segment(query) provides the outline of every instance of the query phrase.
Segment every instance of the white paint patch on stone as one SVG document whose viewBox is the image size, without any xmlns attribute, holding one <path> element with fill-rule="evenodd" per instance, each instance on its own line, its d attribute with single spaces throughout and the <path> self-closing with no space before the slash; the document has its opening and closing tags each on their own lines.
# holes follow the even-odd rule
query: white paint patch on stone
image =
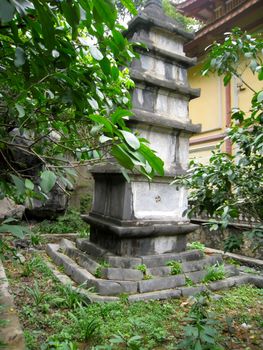
<svg viewBox="0 0 263 350">
<path fill-rule="evenodd" d="M 144 102 L 143 91 L 140 89 L 136 89 L 135 92 L 137 93 L 137 97 L 138 101 L 142 107 Z"/>
<path fill-rule="evenodd" d="M 169 119 L 174 120 L 183 121 L 187 121 L 189 120 L 188 115 L 188 101 L 184 99 L 180 96 L 175 94 L 171 94 L 171 93 L 167 95 L 163 90 L 159 90 L 156 101 L 154 109 L 155 114 L 156 113 L 162 115 Z"/>
<path fill-rule="evenodd" d="M 178 153 L 179 161 L 182 167 L 182 168 L 186 170 L 188 168 L 188 164 L 189 146 L 189 136 L 185 135 L 186 136 L 181 135 L 183 136 L 180 135 L 179 140 L 179 149 Z"/>
<path fill-rule="evenodd" d="M 144 55 L 141 55 L 140 59 L 142 68 L 143 69 L 147 71 L 153 71 L 154 69 L 155 63 L 155 59 L 152 57 Z"/>
<path fill-rule="evenodd" d="M 152 183 L 140 182 L 136 183 L 134 181 L 131 185 L 133 197 L 133 209 L 135 218 L 138 219 L 151 220 L 149 219 L 161 220 L 184 221 L 188 220 L 182 215 L 187 206 L 187 200 L 186 193 L 185 189 L 181 188 L 177 189 L 177 186 L 168 186 L 167 183 Z"/>
<path fill-rule="evenodd" d="M 175 163 L 176 157 L 176 136 L 171 131 L 169 134 L 160 132 L 160 128 L 154 127 L 146 127 L 142 125 L 139 130 L 141 137 L 146 138 L 150 142 L 150 146 L 164 162 L 164 170 L 170 172 L 172 171 L 172 166 L 173 168 Z"/>
<path fill-rule="evenodd" d="M 176 243 L 177 237 L 175 236 L 173 237 L 158 237 L 153 240 L 154 248 L 156 254 L 162 254 L 167 253 L 173 251 L 174 248 Z"/>
<path fill-rule="evenodd" d="M 183 44 L 182 40 L 174 35 L 170 34 L 172 33 L 167 33 L 161 30 L 156 28 L 152 28 L 149 33 L 149 37 L 152 42 L 153 42 L 155 46 L 159 47 L 160 49 L 164 49 L 173 53 L 176 53 L 180 55 L 185 56 L 185 54 L 183 50 Z"/>
</svg>

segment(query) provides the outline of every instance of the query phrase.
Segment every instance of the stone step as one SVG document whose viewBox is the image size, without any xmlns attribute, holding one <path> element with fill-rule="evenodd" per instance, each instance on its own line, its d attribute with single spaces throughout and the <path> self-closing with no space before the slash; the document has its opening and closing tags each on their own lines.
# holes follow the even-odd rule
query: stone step
<svg viewBox="0 0 263 350">
<path fill-rule="evenodd" d="M 110 280 L 114 280 L 133 281 L 137 281 L 142 280 L 144 276 L 142 271 L 136 270 L 137 269 L 119 268 L 110 268 L 106 267 L 108 268 L 102 268 L 101 271 L 101 277 Z"/>
<path fill-rule="evenodd" d="M 94 259 L 99 259 L 101 260 L 105 258 L 107 257 L 105 256 L 112 255 L 108 251 L 90 242 L 89 239 L 85 239 L 87 238 L 83 239 L 77 239 L 76 242 L 76 247 L 83 252 L 87 253 L 90 256 L 96 258 Z"/>
<path fill-rule="evenodd" d="M 181 263 L 182 272 L 186 273 L 188 272 L 192 272 L 202 270 L 209 266 L 213 265 L 217 263 L 222 264 L 223 260 L 221 255 L 213 255 L 215 256 L 211 256 L 205 257 L 200 260 L 196 260 L 184 262 Z M 147 272 L 149 275 L 162 277 L 163 276 L 171 275 L 171 266 L 161 266 L 159 267 L 155 267 L 149 268 L 148 267 Z"/>
<path fill-rule="evenodd" d="M 149 268 L 157 267 L 162 266 L 166 266 L 166 263 L 170 261 L 174 261 L 183 262 L 192 261 L 202 259 L 204 255 L 202 254 L 204 253 L 199 250 L 188 250 L 190 251 L 186 251 L 179 253 L 168 253 L 156 255 L 153 255 L 141 256 L 142 262 L 142 264 L 144 264 Z"/>
<path fill-rule="evenodd" d="M 80 284 L 85 285 L 86 288 L 94 288 L 95 292 L 99 293 L 101 295 L 116 295 L 124 293 L 133 294 L 137 292 L 138 286 L 138 281 L 129 281 L 109 280 L 101 279 L 97 278 L 90 273 L 85 269 L 81 267 L 72 259 L 59 251 L 61 249 L 59 245 L 55 244 L 48 244 L 46 249 L 47 253 L 53 260 L 58 266 L 63 266 L 65 273 L 71 277 L 74 281 Z"/>
<path fill-rule="evenodd" d="M 65 254 L 74 260 L 77 264 L 86 269 L 92 274 L 95 275 L 98 270 L 101 266 L 100 264 L 90 257 L 85 253 L 76 248 L 68 248 L 65 250 Z"/>
</svg>

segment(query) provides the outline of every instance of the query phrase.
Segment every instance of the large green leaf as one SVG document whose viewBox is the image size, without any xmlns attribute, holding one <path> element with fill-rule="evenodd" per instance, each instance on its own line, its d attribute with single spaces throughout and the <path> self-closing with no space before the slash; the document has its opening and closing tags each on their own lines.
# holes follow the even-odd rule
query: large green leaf
<svg viewBox="0 0 263 350">
<path fill-rule="evenodd" d="M 44 193 L 49 193 L 54 186 L 56 182 L 57 178 L 57 176 L 51 171 L 47 170 L 43 172 L 40 177 L 41 178 L 40 185 L 41 188 Z"/>
<path fill-rule="evenodd" d="M 48 6 L 48 4 L 38 0 L 33 0 L 34 5 L 38 15 L 39 20 L 41 24 L 43 37 L 45 42 L 46 47 L 50 50 L 50 53 L 54 47 L 55 41 L 55 31 L 54 27 L 53 14 L 50 10 Z"/>
<path fill-rule="evenodd" d="M 121 134 L 123 135 L 125 140 L 129 145 L 131 147 L 135 150 L 138 150 L 140 147 L 140 142 L 136 136 L 130 132 L 124 130 L 120 130 Z"/>
<path fill-rule="evenodd" d="M 24 194 L 25 190 L 25 185 L 24 181 L 20 178 L 13 174 L 11 174 L 11 177 L 16 187 L 17 191 L 19 195 L 22 194 Z"/>
<path fill-rule="evenodd" d="M 2 233 L 6 233 L 6 232 L 10 233 L 16 237 L 22 239 L 24 238 L 25 233 L 30 233 L 30 232 L 26 227 L 17 225 L 14 225 L 0 224 L 0 232 Z"/>
<path fill-rule="evenodd" d="M 13 16 L 14 16 L 15 8 L 8 0 L 1 0 L 0 3 L 0 22 L 5 23 L 6 23 L 12 20 Z"/>
<path fill-rule="evenodd" d="M 109 28 L 113 28 L 115 24 L 115 22 L 117 18 L 117 12 L 113 1 L 109 0 L 97 0 L 95 1 L 94 2 L 94 7 L 95 7 L 98 14 L 103 22 L 107 24 Z"/>
<path fill-rule="evenodd" d="M 95 46 L 90 46 L 90 52 L 93 58 L 99 61 L 101 61 L 103 59 L 103 55 L 99 49 Z"/>
<path fill-rule="evenodd" d="M 132 0 L 120 0 L 123 5 L 130 11 L 132 15 L 136 15 L 137 13 L 136 7 L 135 6 Z"/>
<path fill-rule="evenodd" d="M 141 144 L 141 146 L 139 150 L 140 152 L 148 162 L 153 169 L 155 171 L 161 175 L 162 177 L 164 174 L 164 162 L 157 156 L 154 153 L 150 148 L 143 144 Z"/>
<path fill-rule="evenodd" d="M 122 145 L 114 145 L 111 150 L 111 154 L 115 157 L 122 166 L 128 169 L 132 170 L 134 166 L 133 160 L 129 155 L 121 146 Z"/>
</svg>

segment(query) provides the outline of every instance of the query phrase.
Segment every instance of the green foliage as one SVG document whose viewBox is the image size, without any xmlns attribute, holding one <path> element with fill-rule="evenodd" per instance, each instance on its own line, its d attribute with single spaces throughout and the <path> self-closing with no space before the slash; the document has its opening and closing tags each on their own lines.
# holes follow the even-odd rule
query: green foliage
<svg viewBox="0 0 263 350">
<path fill-rule="evenodd" d="M 223 264 L 217 264 L 207 267 L 205 277 L 203 278 L 203 282 L 206 283 L 215 281 L 220 280 L 225 278 L 225 269 Z"/>
<path fill-rule="evenodd" d="M 85 214 L 89 212 L 91 210 L 92 202 L 92 196 L 90 194 L 86 194 L 86 195 L 81 197 L 80 200 L 80 212 L 81 214 Z"/>
<path fill-rule="evenodd" d="M 176 20 L 185 30 L 190 32 L 194 32 L 198 30 L 202 27 L 202 23 L 194 18 L 186 17 L 176 10 L 175 6 L 173 6 L 169 0 L 164 0 L 162 1 L 163 5 L 163 8 L 166 15 Z"/>
<path fill-rule="evenodd" d="M 171 275 L 177 275 L 181 273 L 182 273 L 182 264 L 180 262 L 173 260 L 169 261 L 165 264 L 171 268 Z"/>
<path fill-rule="evenodd" d="M 238 109 L 232 110 L 232 125 L 227 131 L 227 137 L 235 147 L 236 153 L 232 155 L 222 152 L 220 146 L 213 152 L 208 164 L 204 165 L 195 161 L 191 161 L 189 170 L 186 176 L 179 177 L 173 182 L 182 184 L 191 189 L 189 197 L 194 206 L 187 212 L 189 216 L 204 214 L 220 218 L 219 227 L 226 228 L 230 222 L 242 215 L 255 219 L 261 223 L 263 218 L 263 138 L 263 121 L 262 117 L 263 103 L 263 91 L 256 91 L 243 79 L 242 74 L 247 66 L 261 81 L 263 77 L 262 53 L 263 43 L 260 34 L 253 37 L 245 32 L 235 28 L 231 33 L 226 33 L 225 41 L 221 44 L 215 42 L 211 47 L 202 74 L 207 75 L 210 71 L 224 76 L 224 84 L 227 85 L 233 76 L 241 80 L 253 93 L 249 115 Z M 262 229 L 259 229 L 259 235 L 262 243 Z M 212 228 L 217 229 L 217 224 L 212 223 Z"/>
<path fill-rule="evenodd" d="M 187 244 L 187 249 L 192 250 L 199 250 L 204 253 L 205 249 L 205 245 L 198 241 L 195 241 Z"/>
<path fill-rule="evenodd" d="M 80 213 L 73 209 L 69 209 L 64 215 L 60 216 L 54 221 L 45 220 L 38 224 L 33 228 L 34 232 L 47 233 L 78 233 L 89 232 L 89 225 L 85 223 L 82 219 L 80 215 Z"/>
<path fill-rule="evenodd" d="M 100 264 L 99 268 L 98 266 L 94 274 L 95 277 L 100 278 L 102 277 L 102 269 L 105 268 L 110 267 L 109 263 L 105 261 L 101 261 Z"/>
<path fill-rule="evenodd" d="M 36 280 L 34 283 L 34 285 L 31 289 L 31 287 L 27 287 L 25 288 L 27 292 L 32 298 L 35 305 L 36 306 L 38 306 L 45 301 L 47 297 L 46 296 L 44 292 L 40 290 L 39 286 Z"/>
<path fill-rule="evenodd" d="M 136 266 L 137 267 L 135 268 L 143 273 L 143 279 L 146 280 L 152 279 L 152 275 L 151 275 L 147 273 L 147 266 L 144 264 L 140 264 Z"/>
<path fill-rule="evenodd" d="M 223 350 L 222 346 L 217 342 L 218 336 L 218 332 L 215 326 L 219 323 L 207 311 L 209 303 L 209 297 L 207 292 L 202 292 L 194 298 L 194 302 L 189 312 L 188 316 L 185 320 L 188 324 L 184 328 L 184 339 L 177 347 L 177 349 L 200 350 Z"/>
<path fill-rule="evenodd" d="M 76 332 L 80 335 L 80 339 L 86 341 L 91 338 L 96 331 L 98 331 L 99 327 L 99 322 L 97 318 L 95 318 L 89 319 L 86 311 L 84 308 L 79 308 L 76 315 L 72 314 L 74 313 L 69 313 L 69 315 L 74 322 L 73 326 Z"/>
<path fill-rule="evenodd" d="M 22 204 L 27 200 L 32 203 L 33 198 L 44 201 L 55 184 L 64 189 L 68 186 L 72 186 L 76 173 L 74 169 L 78 163 L 88 164 L 102 160 L 109 156 L 115 158 L 121 166 L 131 171 L 139 171 L 150 179 L 157 173 L 163 176 L 163 162 L 149 147 L 147 141 L 132 133 L 124 122 L 133 114 L 131 110 L 130 91 L 135 85 L 130 78 L 127 66 L 136 55 L 131 44 L 122 34 L 123 27 L 119 24 L 115 2 L 110 0 L 28 0 L 24 1 L 5 0 L 1 2 L 0 21 L 1 68 L 0 81 L 0 165 L 0 198 L 9 197 Z M 121 0 L 122 4 L 134 14 L 135 10 L 132 0 Z M 1 228 L 17 235 L 22 232 L 12 227 Z"/>
<path fill-rule="evenodd" d="M 241 246 L 244 242 L 243 241 L 243 236 L 241 235 L 237 235 L 231 234 L 225 239 L 224 244 L 224 252 L 228 251 L 231 252 L 235 251 L 236 250 L 240 250 Z"/>
</svg>

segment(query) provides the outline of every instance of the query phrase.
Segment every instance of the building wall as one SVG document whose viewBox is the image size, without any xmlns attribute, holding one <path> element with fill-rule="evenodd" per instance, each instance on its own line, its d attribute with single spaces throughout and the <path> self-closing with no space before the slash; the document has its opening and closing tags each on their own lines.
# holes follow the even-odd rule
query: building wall
<svg viewBox="0 0 263 350">
<path fill-rule="evenodd" d="M 224 86 L 222 77 L 212 74 L 206 77 L 200 75 L 202 66 L 203 59 L 198 65 L 188 70 L 188 73 L 190 86 L 194 88 L 201 88 L 201 96 L 191 101 L 189 105 L 189 112 L 190 118 L 194 124 L 202 123 L 202 132 L 192 137 L 190 141 L 190 159 L 196 159 L 204 163 L 208 162 L 212 150 L 214 150 L 217 144 L 224 139 L 227 123 L 226 90 Z M 239 108 L 248 114 L 251 105 L 252 91 L 238 79 L 234 78 L 230 81 L 231 87 L 230 91 L 231 99 L 231 108 Z M 259 81 L 255 75 L 245 66 L 245 61 L 239 65 L 240 71 L 245 71 L 242 75 L 243 79 L 256 91 L 262 90 L 262 81 Z M 221 148 L 224 152 L 227 149 L 225 141 Z"/>
</svg>

